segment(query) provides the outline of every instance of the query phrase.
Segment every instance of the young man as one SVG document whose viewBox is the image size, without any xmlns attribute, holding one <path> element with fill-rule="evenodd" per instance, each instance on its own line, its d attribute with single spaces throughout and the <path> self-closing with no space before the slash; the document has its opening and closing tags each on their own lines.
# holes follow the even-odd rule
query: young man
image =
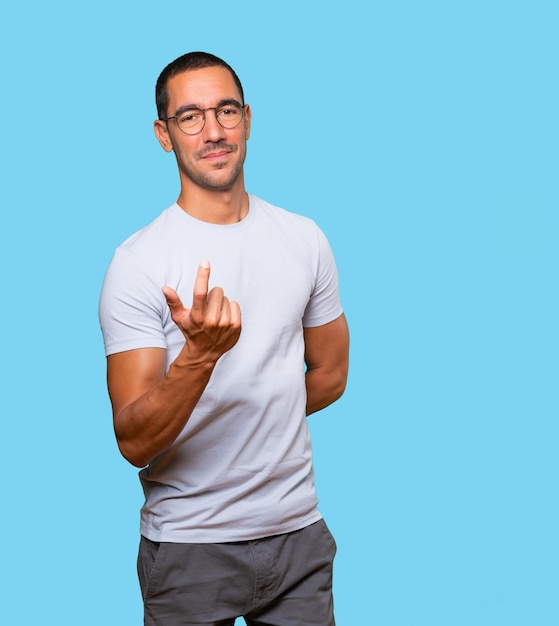
<svg viewBox="0 0 559 626">
<path fill-rule="evenodd" d="M 245 191 L 243 169 L 252 116 L 237 75 L 222 59 L 197 51 L 178 58 L 164 69 L 155 86 L 158 115 L 153 127 L 163 150 L 175 153 L 180 179 L 180 194 L 176 203 L 118 248 L 108 270 L 101 294 L 100 313 L 108 364 L 108 384 L 118 445 L 126 460 L 138 467 L 146 499 L 141 514 L 141 538 L 138 567 L 147 625 L 170 626 L 197 624 L 229 626 L 241 615 L 251 625 L 297 626 L 334 624 L 331 585 L 335 544 L 317 509 L 307 415 L 331 404 L 343 393 L 347 378 L 349 333 L 339 300 L 336 268 L 329 245 L 315 222 L 271 205 Z"/>
</svg>

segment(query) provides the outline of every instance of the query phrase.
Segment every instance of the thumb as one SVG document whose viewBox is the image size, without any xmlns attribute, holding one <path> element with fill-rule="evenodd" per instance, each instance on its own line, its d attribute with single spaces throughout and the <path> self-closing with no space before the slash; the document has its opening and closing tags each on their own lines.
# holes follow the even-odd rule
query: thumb
<svg viewBox="0 0 559 626">
<path fill-rule="evenodd" d="M 171 312 L 172 316 L 182 311 L 184 308 L 183 304 L 179 296 L 175 290 L 168 286 L 162 287 L 162 292 L 166 300 L 168 306 Z"/>
</svg>

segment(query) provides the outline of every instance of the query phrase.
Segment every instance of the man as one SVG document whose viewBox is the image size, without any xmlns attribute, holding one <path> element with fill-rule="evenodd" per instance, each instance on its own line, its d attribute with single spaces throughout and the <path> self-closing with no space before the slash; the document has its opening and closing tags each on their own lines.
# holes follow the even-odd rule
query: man
<svg viewBox="0 0 559 626">
<path fill-rule="evenodd" d="M 180 194 L 176 203 L 118 248 L 108 270 L 101 295 L 100 314 L 107 356 L 109 390 L 118 445 L 125 458 L 139 469 L 146 500 L 142 510 L 138 570 L 144 603 L 145 624 L 164 626 L 199 624 L 229 626 L 241 615 L 249 625 L 283 626 L 334 625 L 331 581 L 335 544 L 317 509 L 307 415 L 326 407 L 342 395 L 347 379 L 349 333 L 339 300 L 335 262 L 325 237 L 313 221 L 275 207 L 245 191 L 243 169 L 252 118 L 239 79 L 229 64 L 212 55 L 195 51 L 176 59 L 163 70 L 155 86 L 158 117 L 153 126 L 163 150 L 175 153 L 180 179 Z"/>
</svg>

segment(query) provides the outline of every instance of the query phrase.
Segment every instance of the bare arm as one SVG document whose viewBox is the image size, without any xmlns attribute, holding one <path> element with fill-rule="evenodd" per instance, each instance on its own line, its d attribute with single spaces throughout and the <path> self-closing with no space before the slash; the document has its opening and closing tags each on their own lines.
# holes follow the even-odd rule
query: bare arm
<svg viewBox="0 0 559 626">
<path fill-rule="evenodd" d="M 241 333 L 241 316 L 238 304 L 228 300 L 218 286 L 208 293 L 210 268 L 208 262 L 202 262 L 199 267 L 194 289 L 192 309 L 186 309 L 175 291 L 167 286 L 163 289 L 173 320 L 184 334 L 186 343 L 165 375 L 166 350 L 158 348 L 139 349 L 110 355 L 107 360 L 107 376 L 109 392 L 113 408 L 114 428 L 119 447 L 124 457 L 135 466 L 144 467 L 158 454 L 171 445 L 184 427 L 202 394 L 220 357 L 235 345 Z"/>
<path fill-rule="evenodd" d="M 304 328 L 306 374 L 307 402 L 307 415 L 322 409 L 331 404 L 341 396 L 345 388 L 348 374 L 349 356 L 349 331 L 345 317 L 343 314 L 335 320 L 323 326 Z"/>
</svg>

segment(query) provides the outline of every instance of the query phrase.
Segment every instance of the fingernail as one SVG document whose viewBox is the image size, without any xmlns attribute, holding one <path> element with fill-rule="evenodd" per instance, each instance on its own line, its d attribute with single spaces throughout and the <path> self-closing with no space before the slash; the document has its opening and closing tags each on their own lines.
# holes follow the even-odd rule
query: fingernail
<svg viewBox="0 0 559 626">
<path fill-rule="evenodd" d="M 200 263 L 200 267 L 207 268 L 211 267 L 210 266 L 210 264 L 208 260 L 202 260 Z"/>
</svg>

